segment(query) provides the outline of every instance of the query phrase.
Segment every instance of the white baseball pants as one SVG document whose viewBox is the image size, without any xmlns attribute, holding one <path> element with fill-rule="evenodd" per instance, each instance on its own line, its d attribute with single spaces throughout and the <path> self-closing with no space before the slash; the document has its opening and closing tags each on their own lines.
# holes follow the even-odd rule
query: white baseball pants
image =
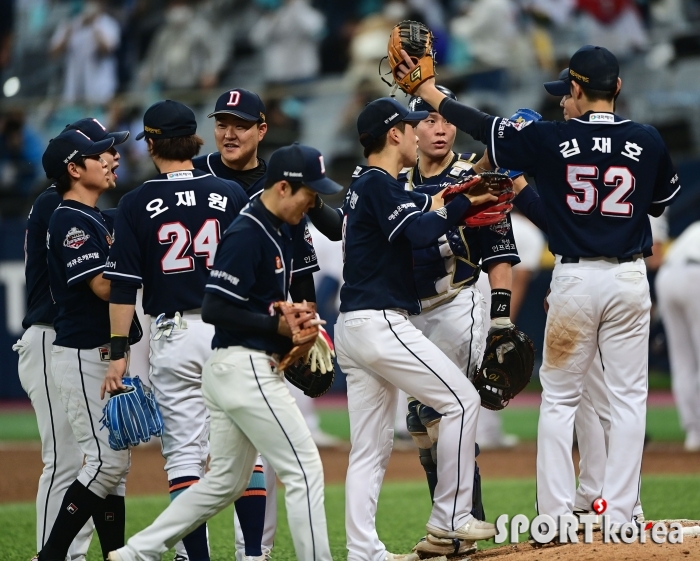
<svg viewBox="0 0 700 561">
<path fill-rule="evenodd" d="M 83 454 L 73 433 L 51 373 L 51 355 L 52 345 L 56 335 L 54 329 L 48 326 L 30 326 L 14 347 L 19 355 L 18 371 L 21 384 L 31 401 L 36 415 L 40 435 L 44 468 L 39 479 L 36 503 L 36 529 L 37 551 L 41 551 L 50 534 L 65 492 L 77 477 L 83 463 Z M 91 518 L 76 537 L 70 547 L 69 554 L 71 561 L 84 561 L 93 534 L 94 526 Z"/>
<path fill-rule="evenodd" d="M 656 286 L 659 310 L 665 327 L 671 368 L 673 394 L 677 406 L 682 427 L 687 434 L 695 434 L 700 441 L 700 303 L 695 295 L 700 284 L 700 264 L 668 264 L 661 267 L 656 279 Z"/>
<path fill-rule="evenodd" d="M 126 561 L 141 560 L 156 561 L 181 538 L 242 495 L 250 480 L 259 450 L 274 468 L 285 487 L 288 518 L 297 558 L 310 561 L 331 561 L 324 508 L 323 483 L 323 470 L 319 454 L 306 425 L 280 374 L 267 354 L 242 347 L 231 347 L 214 351 L 203 372 L 202 391 L 211 414 L 211 450 L 210 471 L 196 484 L 191 486 L 174 500 L 151 526 L 133 536 L 119 553 Z"/>
<path fill-rule="evenodd" d="M 104 399 L 100 399 L 100 391 L 109 363 L 109 346 L 91 349 L 76 349 L 53 345 L 51 363 L 53 378 L 60 395 L 63 406 L 75 437 L 86 459 L 76 479 L 100 498 L 105 498 L 108 494 L 125 496 L 125 479 L 130 467 L 130 450 L 115 451 L 109 446 L 108 439 L 109 431 L 101 429 L 100 418 L 110 395 L 106 394 Z"/>
<path fill-rule="evenodd" d="M 450 531 L 464 525 L 471 517 L 476 425 L 480 407 L 480 399 L 472 384 L 455 364 L 414 326 L 403 313 L 391 310 L 362 310 L 340 314 L 335 329 L 336 352 L 340 366 L 347 376 L 351 439 L 351 449 L 346 480 L 346 530 L 349 561 L 384 561 L 386 549 L 377 534 L 375 522 L 379 493 L 392 447 L 398 387 L 444 415 L 441 421 L 437 452 L 438 456 L 438 483 L 429 523 Z"/>
<path fill-rule="evenodd" d="M 607 513 L 612 523 L 631 522 L 639 492 L 646 414 L 649 322 L 650 299 L 645 264 L 641 258 L 629 263 L 618 264 L 614 259 L 583 259 L 577 264 L 561 264 L 559 256 L 553 274 L 546 327 L 543 360 L 540 377 L 543 388 L 538 431 L 537 484 L 537 505 L 539 513 L 557 517 L 571 513 L 574 505 L 575 485 L 574 469 L 571 454 L 574 417 L 582 396 L 584 382 L 598 349 L 605 368 L 603 374 L 610 404 L 610 425 L 608 452 L 602 494 L 608 505 Z"/>
<path fill-rule="evenodd" d="M 203 322 L 200 314 L 184 312 L 183 317 L 187 323 L 186 329 L 175 328 L 167 337 L 164 333 L 157 341 L 153 338 L 157 331 L 155 319 L 151 320 L 150 363 L 150 380 L 163 417 L 164 429 L 161 439 L 162 453 L 166 460 L 165 467 L 169 480 L 180 477 L 190 476 L 203 477 L 209 451 L 209 413 L 205 405 L 201 387 L 202 370 L 206 361 L 212 353 L 211 342 L 214 335 L 214 326 Z"/>
</svg>

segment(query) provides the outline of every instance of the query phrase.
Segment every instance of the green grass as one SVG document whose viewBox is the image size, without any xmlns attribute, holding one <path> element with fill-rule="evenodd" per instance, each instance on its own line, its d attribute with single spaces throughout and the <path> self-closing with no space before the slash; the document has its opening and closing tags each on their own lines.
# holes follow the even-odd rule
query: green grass
<svg viewBox="0 0 700 561">
<path fill-rule="evenodd" d="M 424 525 L 429 515 L 430 503 L 426 487 L 422 482 L 410 483 L 388 483 L 384 485 L 379 503 L 377 521 L 379 535 L 391 552 L 407 552 L 424 533 Z M 642 499 L 647 519 L 678 518 L 700 519 L 700 476 L 686 476 L 678 477 L 655 476 L 643 478 Z M 34 503 L 0 505 L 0 558 L 4 561 L 27 561 L 34 553 Z M 487 518 L 493 520 L 501 513 L 512 515 L 522 513 L 534 518 L 535 480 L 485 481 L 483 489 Z M 344 490 L 342 485 L 327 485 L 326 490 L 326 508 L 330 541 L 333 559 L 346 560 L 344 521 Z M 127 536 L 131 535 L 151 523 L 168 503 L 168 499 L 164 496 L 127 498 Z M 209 524 L 212 561 L 233 560 L 232 508 L 228 508 L 213 518 Z M 296 559 L 286 519 L 283 496 L 280 491 L 279 500 L 279 524 L 273 561 L 290 561 Z M 99 543 L 94 538 L 87 561 L 97 561 L 100 557 Z M 484 546 L 494 547 L 493 541 Z M 164 559 L 173 559 L 170 553 Z"/>
<path fill-rule="evenodd" d="M 683 441 L 684 435 L 679 424 L 677 411 L 675 407 L 648 408 L 647 419 L 647 432 L 653 441 Z M 35 417 L 33 412 L 13 412 L 9 413 L 0 413 L 0 441 L 15 441 L 38 440 L 39 436 Z M 519 436 L 521 440 L 536 440 L 537 426 L 539 410 L 535 408 L 507 408 L 502 413 L 504 431 Z M 321 426 L 326 432 L 348 440 L 350 435 L 348 414 L 346 410 L 334 409 L 323 409 L 319 411 Z"/>
</svg>

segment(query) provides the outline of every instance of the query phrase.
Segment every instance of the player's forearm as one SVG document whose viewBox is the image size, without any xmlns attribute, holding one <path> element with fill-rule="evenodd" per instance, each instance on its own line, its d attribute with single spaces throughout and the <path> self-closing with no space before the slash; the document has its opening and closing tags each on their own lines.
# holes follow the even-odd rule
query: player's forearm
<svg viewBox="0 0 700 561">
<path fill-rule="evenodd" d="M 446 216 L 433 212 L 427 212 L 422 214 L 405 227 L 403 234 L 409 239 L 414 248 L 419 248 L 426 247 L 431 244 L 451 228 L 457 225 L 464 216 L 471 205 L 470 201 L 467 197 L 459 195 L 444 207 L 446 211 Z"/>
<path fill-rule="evenodd" d="M 517 209 L 529 219 L 536 226 L 546 234 L 548 235 L 548 228 L 545 210 L 541 199 L 532 187 L 526 185 L 515 198 L 513 202 Z"/>
<path fill-rule="evenodd" d="M 439 113 L 459 129 L 473 137 L 476 140 L 486 143 L 489 138 L 491 124 L 489 118 L 490 116 L 474 108 L 462 104 L 443 95 L 439 105 L 433 105 L 433 107 L 439 107 Z"/>
<path fill-rule="evenodd" d="M 212 324 L 219 328 L 261 335 L 273 335 L 277 333 L 279 320 L 277 316 L 271 316 L 242 309 L 236 306 L 229 300 L 210 293 L 206 293 L 202 305 L 202 320 L 206 323 Z"/>
<path fill-rule="evenodd" d="M 293 302 L 301 302 L 305 300 L 311 303 L 315 303 L 316 301 L 315 284 L 313 274 L 305 274 L 303 275 L 293 275 L 292 282 L 289 288 L 289 292 Z"/>
<path fill-rule="evenodd" d="M 124 336 L 128 336 L 135 311 L 135 305 L 131 304 L 118 304 L 110 303 L 109 307 L 110 321 L 110 330 L 112 335 Z"/>
<path fill-rule="evenodd" d="M 492 290 L 499 289 L 512 290 L 512 266 L 510 262 L 501 262 L 492 265 L 489 267 L 488 272 L 489 283 Z"/>
<path fill-rule="evenodd" d="M 342 238 L 342 225 L 343 219 L 339 212 L 335 209 L 325 204 L 317 194 L 316 206 L 309 210 L 307 214 L 309 218 L 316 228 L 325 236 L 332 241 L 340 241 Z"/>
</svg>

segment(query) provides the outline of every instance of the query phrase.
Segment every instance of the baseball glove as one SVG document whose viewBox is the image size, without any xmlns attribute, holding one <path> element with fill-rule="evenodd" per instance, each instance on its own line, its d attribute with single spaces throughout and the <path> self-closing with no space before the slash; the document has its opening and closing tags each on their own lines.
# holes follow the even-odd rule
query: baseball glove
<svg viewBox="0 0 700 561">
<path fill-rule="evenodd" d="M 287 367 L 284 372 L 286 379 L 295 386 L 300 389 L 308 396 L 314 398 L 324 395 L 331 387 L 334 381 L 335 373 L 331 364 L 331 369 L 324 374 L 317 371 L 312 371 L 311 360 L 300 359 Z"/>
<path fill-rule="evenodd" d="M 115 450 L 124 450 L 131 446 L 136 446 L 141 442 L 148 442 L 152 436 L 161 436 L 163 432 L 163 420 L 153 393 L 149 390 L 145 390 L 139 377 L 123 377 L 122 382 L 126 389 L 120 393 L 112 394 L 103 410 L 102 427 L 106 427 L 110 432 L 108 440 L 110 447 Z"/>
<path fill-rule="evenodd" d="M 388 45 L 388 59 L 396 85 L 407 94 L 413 95 L 416 89 L 425 81 L 435 76 L 433 44 L 433 35 L 425 24 L 409 20 L 404 20 L 396 25 L 392 30 Z M 409 55 L 416 67 L 400 79 L 397 73 L 398 67 L 405 62 L 401 54 L 402 49 Z"/>
<path fill-rule="evenodd" d="M 475 377 L 474 384 L 480 395 L 482 407 L 493 410 L 500 410 L 507 406 L 510 400 L 524 389 L 530 381 L 534 365 L 534 345 L 528 336 L 516 328 L 512 327 L 494 330 L 487 338 L 487 345 L 482 364 Z"/>
<path fill-rule="evenodd" d="M 515 196 L 512 179 L 507 174 L 489 171 L 469 178 L 463 183 L 448 187 L 441 195 L 446 204 L 460 194 L 465 194 L 469 192 L 476 194 L 481 194 L 491 191 L 499 200 L 471 206 L 463 218 L 462 222 L 465 226 L 472 227 L 488 226 L 500 222 L 513 209 L 512 201 Z"/>
<path fill-rule="evenodd" d="M 274 308 L 279 314 L 284 316 L 292 334 L 292 339 L 293 347 L 281 360 L 278 366 L 279 371 L 283 371 L 290 365 L 306 355 L 313 348 L 319 333 L 319 326 L 323 321 L 316 319 L 316 314 L 313 308 L 305 301 L 301 303 L 291 303 L 284 301 L 279 301 L 274 303 Z"/>
</svg>

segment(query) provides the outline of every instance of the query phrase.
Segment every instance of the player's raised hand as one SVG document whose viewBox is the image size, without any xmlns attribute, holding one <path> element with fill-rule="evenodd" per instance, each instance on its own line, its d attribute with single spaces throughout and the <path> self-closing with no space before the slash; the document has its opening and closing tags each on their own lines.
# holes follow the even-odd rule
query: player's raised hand
<svg viewBox="0 0 700 561">
<path fill-rule="evenodd" d="M 115 360 L 111 360 L 109 364 L 108 369 L 101 387 L 100 399 L 104 399 L 106 393 L 114 394 L 125 389 L 125 387 L 122 382 L 122 378 L 126 372 L 127 367 L 126 358 Z"/>
</svg>

